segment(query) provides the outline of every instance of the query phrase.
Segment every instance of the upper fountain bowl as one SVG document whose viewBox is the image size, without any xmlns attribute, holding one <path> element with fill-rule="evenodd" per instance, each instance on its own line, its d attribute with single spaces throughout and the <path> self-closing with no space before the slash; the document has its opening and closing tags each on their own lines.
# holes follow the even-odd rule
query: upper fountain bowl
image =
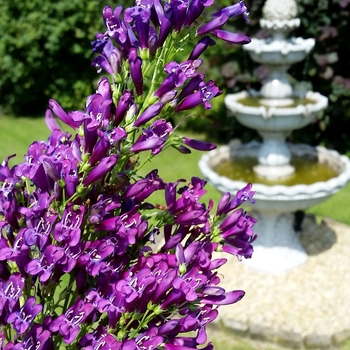
<svg viewBox="0 0 350 350">
<path fill-rule="evenodd" d="M 243 47 L 250 55 L 254 61 L 267 66 L 280 65 L 289 66 L 303 60 L 313 48 L 315 44 L 315 39 L 292 38 L 287 40 L 274 40 L 274 38 L 260 39 L 252 38 L 251 42 Z"/>
<path fill-rule="evenodd" d="M 239 93 L 229 94 L 225 97 L 225 103 L 229 110 L 233 112 L 240 123 L 250 128 L 261 131 L 287 132 L 301 128 L 309 124 L 315 117 L 318 112 L 326 108 L 328 104 L 328 99 L 319 93 L 313 92 L 307 92 L 304 98 L 300 98 L 296 96 L 286 99 L 277 99 L 271 100 L 266 103 L 266 100 L 261 98 L 258 93 L 253 91 L 249 93 L 245 91 Z M 279 103 L 284 104 L 282 107 Z"/>
</svg>

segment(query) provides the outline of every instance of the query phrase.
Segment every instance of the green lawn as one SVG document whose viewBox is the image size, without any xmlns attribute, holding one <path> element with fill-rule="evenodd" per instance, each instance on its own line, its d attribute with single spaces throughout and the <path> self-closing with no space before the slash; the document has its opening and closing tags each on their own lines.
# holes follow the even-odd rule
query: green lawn
<svg viewBox="0 0 350 350">
<path fill-rule="evenodd" d="M 0 116 L 1 125 L 0 132 L 0 161 L 9 155 L 13 154 L 17 154 L 16 159 L 11 161 L 11 165 L 21 161 L 30 143 L 36 140 L 46 140 L 49 134 L 47 127 L 43 118 L 17 118 L 4 116 Z M 202 176 L 198 166 L 198 162 L 202 152 L 194 151 L 189 155 L 183 155 L 173 149 L 167 149 L 159 155 L 154 158 L 151 163 L 147 163 L 142 170 L 144 174 L 155 168 L 159 170 L 159 173 L 165 181 L 174 181 L 181 178 L 188 180 L 193 176 Z M 350 225 L 350 206 L 347 205 L 350 192 L 350 183 L 344 188 L 328 200 L 316 206 L 310 208 L 307 212 L 315 214 L 321 217 L 330 217 L 336 220 L 346 223 Z M 208 184 L 207 188 L 208 192 L 204 199 L 213 198 L 216 204 L 221 195 L 212 187 Z"/>
</svg>

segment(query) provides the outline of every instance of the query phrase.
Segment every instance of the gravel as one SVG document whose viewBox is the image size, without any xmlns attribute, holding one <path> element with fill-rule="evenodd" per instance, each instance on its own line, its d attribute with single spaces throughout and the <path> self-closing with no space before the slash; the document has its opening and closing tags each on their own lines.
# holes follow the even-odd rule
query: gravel
<svg viewBox="0 0 350 350">
<path fill-rule="evenodd" d="M 302 230 L 299 234 L 299 239 L 308 253 L 308 259 L 305 264 L 291 271 L 275 274 L 262 273 L 252 270 L 234 257 L 229 257 L 229 261 L 220 270 L 223 286 L 227 290 L 243 289 L 246 293 L 245 297 L 239 302 L 233 305 L 220 307 L 219 322 L 223 323 L 228 330 L 232 330 L 239 334 L 262 339 L 284 345 L 291 348 L 321 348 L 327 349 L 341 344 L 350 337 L 350 255 L 348 250 L 350 246 L 350 228 L 346 225 L 327 218 L 318 223 L 314 216 L 307 215 L 302 224 Z"/>
</svg>

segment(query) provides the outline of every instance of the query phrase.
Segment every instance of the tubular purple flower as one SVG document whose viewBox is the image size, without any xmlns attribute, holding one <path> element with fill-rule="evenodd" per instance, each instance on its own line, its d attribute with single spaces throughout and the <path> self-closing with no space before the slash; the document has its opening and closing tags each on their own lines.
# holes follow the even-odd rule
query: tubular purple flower
<svg viewBox="0 0 350 350">
<path fill-rule="evenodd" d="M 80 242 L 81 232 L 81 225 L 83 221 L 85 210 L 85 206 L 82 205 L 78 208 L 74 208 L 73 203 L 69 202 L 66 207 L 63 213 L 61 221 L 56 224 L 52 234 L 57 242 L 63 242 L 71 246 L 76 246 Z"/>
<path fill-rule="evenodd" d="M 194 60 L 198 59 L 203 52 L 210 46 L 212 46 L 216 44 L 215 40 L 213 40 L 210 36 L 206 36 L 202 38 L 201 38 L 193 49 L 188 59 L 190 60 Z"/>
<path fill-rule="evenodd" d="M 185 137 L 183 137 L 182 140 L 184 144 L 194 149 L 201 151 L 208 151 L 212 150 L 216 148 L 216 146 L 215 144 L 197 140 L 192 139 Z"/>
<path fill-rule="evenodd" d="M 80 330 L 80 324 L 84 322 L 91 312 L 93 311 L 94 307 L 91 303 L 85 302 L 79 298 L 65 313 L 55 319 L 49 324 L 49 328 L 51 332 L 58 332 L 63 338 L 66 344 L 71 344 L 76 338 Z"/>
<path fill-rule="evenodd" d="M 223 14 L 219 17 L 217 17 L 205 24 L 197 30 L 197 36 L 198 36 L 210 33 L 215 30 L 219 29 L 227 22 L 229 18 L 227 15 Z"/>
<path fill-rule="evenodd" d="M 23 342 L 12 345 L 8 349 L 5 345 L 5 350 L 11 350 L 9 349 L 16 350 L 32 349 L 41 350 L 50 350 L 54 348 L 51 337 L 52 337 L 51 332 L 45 329 L 39 324 L 34 324 L 29 331 L 24 337 Z M 8 345 L 12 343 L 8 343 Z"/>
<path fill-rule="evenodd" d="M 142 66 L 142 60 L 137 54 L 137 49 L 134 47 L 132 47 L 129 52 L 128 60 L 130 65 L 130 72 L 133 82 L 135 86 L 136 92 L 138 96 L 142 95 L 143 91 L 143 78 L 141 66 Z"/>
<path fill-rule="evenodd" d="M 173 25 L 173 8 L 170 6 L 165 6 L 165 10 L 160 22 L 160 29 L 159 34 L 158 47 L 162 47 L 166 39 L 170 33 L 172 29 Z"/>
<path fill-rule="evenodd" d="M 97 141 L 90 158 L 89 157 L 88 163 L 93 166 L 94 165 L 99 161 L 101 160 L 101 158 L 105 156 L 108 150 L 115 146 L 116 142 L 119 141 L 127 136 L 126 132 L 123 128 L 119 127 L 118 127 L 103 133 L 101 131 L 99 140 Z"/>
<path fill-rule="evenodd" d="M 212 17 L 219 17 L 224 14 L 230 17 L 234 17 L 242 15 L 245 20 L 245 21 L 249 22 L 248 18 L 249 14 L 247 7 L 245 5 L 243 0 L 240 0 L 239 3 L 228 6 L 213 14 L 212 13 Z"/>
<path fill-rule="evenodd" d="M 210 109 L 211 107 L 209 102 L 212 98 L 222 93 L 217 86 L 216 88 L 214 81 L 209 81 L 208 83 L 202 82 L 199 85 L 199 90 L 188 96 L 183 99 L 178 105 L 175 110 L 177 112 L 194 108 L 204 102 L 205 109 Z"/>
<path fill-rule="evenodd" d="M 204 74 L 200 74 L 192 78 L 182 90 L 178 97 L 178 101 L 182 101 L 183 99 L 191 94 L 200 87 L 199 86 L 199 85 L 202 81 L 203 83 Z"/>
<path fill-rule="evenodd" d="M 55 130 L 61 130 L 60 126 L 54 118 L 51 110 L 49 109 L 47 109 L 45 115 L 45 121 L 47 126 L 52 133 Z"/>
<path fill-rule="evenodd" d="M 194 21 L 202 14 L 205 8 L 211 6 L 214 2 L 214 0 L 193 0 L 190 5 L 188 9 L 186 19 L 184 25 L 187 26 L 191 26 Z"/>
<path fill-rule="evenodd" d="M 237 302 L 243 298 L 245 294 L 245 292 L 241 290 L 237 290 L 235 291 L 227 292 L 227 293 L 217 296 L 206 296 L 201 299 L 201 302 L 205 304 L 214 305 L 227 305 L 232 304 Z"/>
<path fill-rule="evenodd" d="M 241 34 L 240 34 L 218 29 L 219 30 L 214 30 L 210 33 L 225 41 L 235 44 L 246 44 L 251 42 L 251 40 L 248 36 Z"/>
<path fill-rule="evenodd" d="M 149 121 L 157 116 L 161 111 L 164 106 L 164 104 L 160 102 L 157 102 L 157 103 L 150 105 L 137 119 L 134 123 L 135 128 L 136 127 L 139 127 L 145 124 Z"/>
<path fill-rule="evenodd" d="M 173 8 L 174 23 L 174 27 L 175 31 L 179 32 L 181 29 L 185 21 L 186 17 L 186 13 L 188 9 L 190 2 L 190 0 L 183 0 L 185 1 L 177 0 L 173 0 L 169 2 Z"/>
<path fill-rule="evenodd" d="M 91 170 L 91 171 L 88 175 L 83 181 L 83 185 L 87 187 L 88 186 L 92 184 L 92 183 L 102 179 L 113 167 L 117 161 L 117 156 L 113 155 L 111 155 L 101 159 L 101 161 L 97 164 L 95 168 Z"/>
<path fill-rule="evenodd" d="M 134 144 L 131 148 L 130 150 L 134 153 L 138 153 L 144 151 L 152 150 L 157 148 L 161 146 L 165 143 L 165 140 L 161 138 L 150 138 L 140 142 Z"/>
<path fill-rule="evenodd" d="M 124 90 L 118 102 L 115 113 L 114 126 L 118 126 L 122 121 L 131 105 L 134 104 L 133 94 L 131 90 Z"/>
<path fill-rule="evenodd" d="M 178 75 L 174 73 L 169 73 L 162 83 L 158 89 L 154 92 L 154 96 L 159 97 L 159 98 L 173 90 L 177 85 L 178 81 Z"/>
<path fill-rule="evenodd" d="M 39 279 L 41 283 L 48 281 L 57 262 L 64 256 L 64 252 L 63 248 L 51 245 L 48 245 L 45 249 L 43 253 L 41 254 L 40 258 L 36 258 L 32 260 L 27 264 L 25 269 L 27 273 L 33 276 L 39 275 L 40 279 Z"/>
<path fill-rule="evenodd" d="M 27 331 L 33 320 L 35 319 L 36 315 L 42 311 L 42 305 L 36 303 L 35 297 L 30 296 L 26 301 L 22 308 L 18 311 L 15 311 L 8 315 L 6 322 L 13 323 L 13 327 L 17 332 L 20 335 Z"/>
<path fill-rule="evenodd" d="M 124 18 L 125 22 L 130 23 L 134 20 L 135 27 L 137 32 L 140 43 L 140 47 L 143 49 L 148 47 L 148 38 L 150 22 L 151 11 L 145 6 L 135 6 L 130 8 L 125 9 L 124 14 Z"/>
<path fill-rule="evenodd" d="M 62 108 L 54 99 L 50 99 L 49 102 L 49 106 L 56 116 L 60 119 L 67 125 L 74 129 L 75 129 L 80 126 L 80 124 L 73 120 Z"/>
</svg>

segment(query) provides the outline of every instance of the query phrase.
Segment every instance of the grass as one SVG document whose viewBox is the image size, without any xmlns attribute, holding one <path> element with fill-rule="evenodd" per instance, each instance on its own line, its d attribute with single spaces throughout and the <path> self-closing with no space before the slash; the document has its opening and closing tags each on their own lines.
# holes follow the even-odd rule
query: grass
<svg viewBox="0 0 350 350">
<path fill-rule="evenodd" d="M 23 160 L 23 156 L 26 152 L 29 144 L 36 140 L 46 140 L 49 134 L 47 127 L 43 118 L 25 118 L 21 117 L 17 118 L 6 116 L 0 116 L 1 127 L 0 130 L 0 162 L 9 155 L 13 154 L 17 154 L 16 158 L 12 160 L 10 164 L 15 164 Z M 167 149 L 159 155 L 154 158 L 151 163 L 147 163 L 142 169 L 142 173 L 145 174 L 154 168 L 158 169 L 161 177 L 166 181 L 175 181 L 181 178 L 188 180 L 193 176 L 202 176 L 198 166 L 198 162 L 202 154 L 200 151 L 193 151 L 188 155 L 183 155 L 173 149 Z M 347 205 L 350 194 L 350 183 L 329 199 L 318 205 L 310 208 L 306 211 L 321 217 L 329 217 L 336 220 L 350 225 L 350 206 Z M 220 197 L 220 195 L 216 189 L 209 185 L 207 187 L 208 192 L 204 199 L 206 202 L 210 197 L 217 203 Z M 161 201 L 160 196 L 155 199 Z"/>
<path fill-rule="evenodd" d="M 36 140 L 45 140 L 50 135 L 43 118 L 17 118 L 6 116 L 0 116 L 0 162 L 9 155 L 16 153 L 17 157 L 11 160 L 11 164 L 15 164 L 23 160 L 23 156 L 26 152 L 29 144 Z M 154 158 L 151 163 L 147 163 L 142 169 L 142 173 L 145 174 L 154 168 L 158 169 L 161 177 L 166 181 L 175 181 L 182 178 L 189 180 L 191 176 L 202 176 L 198 167 L 198 162 L 202 154 L 201 152 L 194 151 L 189 155 L 182 155 L 173 149 L 169 149 Z M 328 200 L 319 205 L 311 208 L 307 211 L 321 217 L 330 217 L 334 219 L 350 225 L 350 208 L 347 204 L 350 192 L 350 184 L 349 184 Z M 274 350 L 279 348 L 276 346 L 264 343 L 259 343 L 232 335 L 218 333 L 209 334 L 209 338 L 212 339 L 216 349 L 237 350 Z M 208 186 L 207 188 L 208 192 L 204 199 L 207 202 L 210 197 L 217 203 L 221 196 L 215 188 Z M 350 350 L 350 340 L 341 347 L 341 350 Z M 161 201 L 160 197 L 155 200 Z"/>
</svg>

